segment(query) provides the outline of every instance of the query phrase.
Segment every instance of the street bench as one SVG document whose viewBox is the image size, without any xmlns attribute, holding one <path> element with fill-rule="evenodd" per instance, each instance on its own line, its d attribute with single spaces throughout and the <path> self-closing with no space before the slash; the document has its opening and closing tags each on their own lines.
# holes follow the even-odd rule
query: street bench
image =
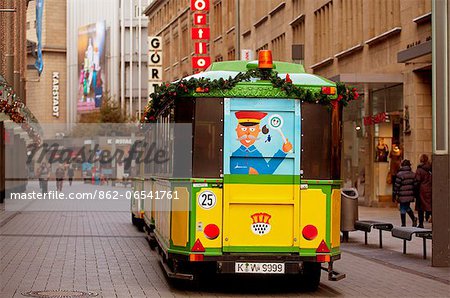
<svg viewBox="0 0 450 298">
<path fill-rule="evenodd" d="M 392 236 L 403 240 L 403 254 L 406 254 L 406 241 L 411 241 L 412 239 L 412 235 L 416 234 L 416 237 L 419 237 L 423 239 L 423 259 L 426 259 L 426 239 L 432 239 L 432 231 L 431 229 L 427 229 L 414 227 L 396 227 L 391 230 Z"/>
<path fill-rule="evenodd" d="M 390 223 L 377 221 L 367 220 L 359 220 L 361 221 L 356 221 L 354 226 L 356 230 L 364 231 L 365 235 L 365 245 L 369 244 L 368 243 L 367 238 L 367 233 L 371 232 L 371 228 L 378 229 L 379 231 L 379 247 L 382 248 L 382 231 L 390 231 L 393 229 L 393 225 Z"/>
</svg>

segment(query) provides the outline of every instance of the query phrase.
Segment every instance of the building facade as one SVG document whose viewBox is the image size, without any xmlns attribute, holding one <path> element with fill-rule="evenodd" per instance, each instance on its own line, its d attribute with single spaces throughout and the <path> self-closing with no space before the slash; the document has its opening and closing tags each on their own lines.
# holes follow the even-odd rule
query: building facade
<svg viewBox="0 0 450 298">
<path fill-rule="evenodd" d="M 67 77 L 66 56 L 67 52 L 66 41 L 66 1 L 46 0 L 44 4 L 42 20 L 42 37 L 41 35 L 43 68 L 42 73 L 39 74 L 38 70 L 34 67 L 36 60 L 37 35 L 36 30 L 36 1 L 31 1 L 28 8 L 26 25 L 27 31 L 27 63 L 28 67 L 26 72 L 27 84 L 26 92 L 29 99 L 28 106 L 41 124 L 45 126 L 44 132 L 51 135 L 48 137 L 53 137 L 60 131 L 49 129 L 52 127 L 64 128 L 64 125 L 54 125 L 57 124 L 66 124 L 67 120 L 67 106 L 68 102 L 67 93 Z"/>
<path fill-rule="evenodd" d="M 416 167 L 421 153 L 431 154 L 432 149 L 431 106 L 431 0 L 399 0 L 383 1 L 361 0 L 220 0 L 210 1 L 209 22 L 211 33 L 209 44 L 209 54 L 213 61 L 239 60 L 242 52 L 250 53 L 250 57 L 256 57 L 259 50 L 272 49 L 274 59 L 305 64 L 307 71 L 357 87 L 362 96 L 360 100 L 354 102 L 344 109 L 342 175 L 345 186 L 357 188 L 364 204 L 374 206 L 391 204 L 392 187 L 390 170 L 398 159 L 409 158 Z M 149 20 L 149 35 L 162 37 L 163 77 L 165 81 L 178 79 L 193 73 L 190 59 L 194 54 L 194 42 L 190 37 L 190 31 L 193 26 L 193 14 L 187 1 L 156 0 L 145 10 Z"/>
<path fill-rule="evenodd" d="M 16 91 L 20 98 L 26 101 L 26 94 L 25 90 L 26 82 L 26 45 L 26 17 L 29 0 L 0 0 L 0 73 L 4 78 Z"/>
<path fill-rule="evenodd" d="M 106 58 L 105 67 L 106 74 L 104 79 L 107 96 L 120 103 L 122 109 L 130 117 L 138 117 L 140 106 L 142 111 L 148 101 L 147 84 L 147 29 L 148 21 L 142 13 L 145 7 L 149 5 L 150 0 L 79 0 L 75 1 L 67 1 L 67 41 L 68 95 L 70 99 L 70 104 L 68 108 L 68 122 L 73 123 L 79 119 L 79 111 L 77 111 L 77 99 L 79 92 L 79 84 L 80 76 L 79 63 L 78 34 L 81 27 L 105 21 L 106 31 L 105 46 Z"/>
</svg>

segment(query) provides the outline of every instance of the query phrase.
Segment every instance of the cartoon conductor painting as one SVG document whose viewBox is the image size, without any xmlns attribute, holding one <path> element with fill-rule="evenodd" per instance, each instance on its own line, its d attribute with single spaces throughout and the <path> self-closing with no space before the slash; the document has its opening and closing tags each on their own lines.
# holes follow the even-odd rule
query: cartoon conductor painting
<svg viewBox="0 0 450 298">
<path fill-rule="evenodd" d="M 259 135 L 261 132 L 260 123 L 263 118 L 267 116 L 268 113 L 256 111 L 239 111 L 235 113 L 238 123 L 236 128 L 237 138 L 241 145 L 237 150 L 232 153 L 232 157 L 230 163 L 230 170 L 231 174 L 273 174 L 281 163 L 282 163 L 288 152 L 292 150 L 293 146 L 288 139 L 286 139 L 281 131 L 282 121 L 281 116 L 275 115 L 271 116 L 269 122 L 269 126 L 280 133 L 283 139 L 283 144 L 280 144 L 281 149 L 278 150 L 268 162 L 254 144 L 259 139 Z M 267 134 L 268 130 L 265 125 L 262 130 L 263 134 Z"/>
</svg>

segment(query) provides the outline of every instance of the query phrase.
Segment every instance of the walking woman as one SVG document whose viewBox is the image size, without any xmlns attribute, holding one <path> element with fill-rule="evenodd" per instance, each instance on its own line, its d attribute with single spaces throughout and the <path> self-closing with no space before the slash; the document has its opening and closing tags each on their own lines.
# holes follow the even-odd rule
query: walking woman
<svg viewBox="0 0 450 298">
<path fill-rule="evenodd" d="M 419 225 L 418 227 L 423 228 L 424 216 L 424 211 L 426 219 L 430 218 L 432 209 L 432 169 L 431 164 L 427 155 L 424 154 L 420 156 L 420 163 L 417 168 L 416 175 L 415 177 L 418 183 L 418 193 L 416 205 L 416 210 L 418 211 Z"/>
<path fill-rule="evenodd" d="M 414 214 L 413 210 L 410 207 L 410 203 L 414 201 L 415 196 L 414 196 L 417 185 L 417 181 L 414 173 L 411 169 L 411 164 L 409 160 L 406 159 L 402 161 L 400 170 L 397 174 L 395 181 L 394 190 L 394 197 L 400 205 L 401 226 L 406 226 L 406 214 L 408 214 L 412 221 L 412 226 L 415 227 L 417 226 L 417 219 Z"/>
</svg>

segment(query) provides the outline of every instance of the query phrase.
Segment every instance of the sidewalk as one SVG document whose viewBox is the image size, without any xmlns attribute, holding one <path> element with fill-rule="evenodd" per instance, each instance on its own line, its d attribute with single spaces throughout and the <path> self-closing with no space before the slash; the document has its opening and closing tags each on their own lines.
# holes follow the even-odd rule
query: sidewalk
<svg viewBox="0 0 450 298">
<path fill-rule="evenodd" d="M 383 248 L 379 249 L 379 233 L 377 229 L 368 234 L 368 245 L 364 245 L 364 232 L 360 231 L 349 232 L 349 243 L 342 243 L 341 247 L 342 251 L 394 268 L 400 269 L 407 272 L 438 281 L 443 283 L 450 284 L 450 268 L 431 267 L 432 241 L 426 240 L 427 248 L 427 260 L 423 259 L 423 239 L 413 236 L 411 241 L 407 241 L 407 255 L 403 254 L 403 240 L 392 237 L 390 232 L 383 231 Z M 365 207 L 359 206 L 359 220 L 372 220 L 385 221 L 391 223 L 395 226 L 401 226 L 398 208 L 385 208 Z M 432 228 L 432 223 L 424 223 L 425 228 Z M 407 226 L 411 226 L 411 220 L 407 217 Z"/>
</svg>

